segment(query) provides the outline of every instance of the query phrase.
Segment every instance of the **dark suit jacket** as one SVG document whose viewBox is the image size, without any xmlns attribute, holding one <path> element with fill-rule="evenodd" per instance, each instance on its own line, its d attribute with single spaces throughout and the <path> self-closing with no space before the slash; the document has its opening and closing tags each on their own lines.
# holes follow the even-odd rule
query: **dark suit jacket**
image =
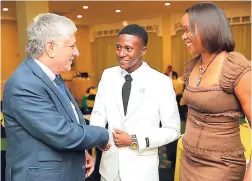
<svg viewBox="0 0 252 181">
<path fill-rule="evenodd" d="M 176 76 L 174 77 L 178 78 L 178 76 L 177 72 L 173 71 L 172 72 L 172 77 Z"/>
<path fill-rule="evenodd" d="M 66 101 L 54 84 L 33 59 L 28 58 L 21 64 L 5 84 L 3 100 L 3 110 L 5 121 L 5 125 L 7 140 L 6 165 L 6 181 L 30 181 L 39 180 L 43 181 L 47 180 L 54 181 L 81 181 L 85 180 L 85 150 L 97 146 L 103 147 L 107 144 L 108 138 L 108 133 L 106 129 L 99 127 L 85 125 L 85 122 L 76 102 L 68 89 L 67 93 L 71 101 L 75 106 L 80 122 L 78 123 L 71 107 L 70 102 Z"/>
</svg>

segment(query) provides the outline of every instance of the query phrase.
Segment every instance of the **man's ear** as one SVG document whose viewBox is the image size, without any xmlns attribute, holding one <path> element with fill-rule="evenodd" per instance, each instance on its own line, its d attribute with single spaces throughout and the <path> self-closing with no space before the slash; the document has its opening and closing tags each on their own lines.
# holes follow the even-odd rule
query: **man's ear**
<svg viewBox="0 0 252 181">
<path fill-rule="evenodd" d="M 145 47 L 143 47 L 141 52 L 141 56 L 144 56 L 147 50 L 147 49 L 146 45 Z"/>
<path fill-rule="evenodd" d="M 50 58 L 53 58 L 55 54 L 54 55 L 55 47 L 55 46 L 53 42 L 52 41 L 48 41 L 47 43 L 46 41 L 45 50 L 47 54 Z"/>
</svg>

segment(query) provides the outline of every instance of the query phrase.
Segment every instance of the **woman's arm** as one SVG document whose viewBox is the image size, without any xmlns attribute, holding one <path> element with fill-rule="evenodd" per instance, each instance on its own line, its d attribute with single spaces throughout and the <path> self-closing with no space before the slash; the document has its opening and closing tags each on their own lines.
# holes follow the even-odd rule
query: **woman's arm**
<svg viewBox="0 0 252 181">
<path fill-rule="evenodd" d="M 239 100 L 242 107 L 244 113 L 246 117 L 251 129 L 251 71 L 247 71 L 249 72 L 245 73 L 236 85 L 234 89 L 236 95 Z M 247 171 L 246 173 L 243 181 L 250 181 L 251 171 L 251 158 L 250 161 L 248 165 Z"/>
</svg>

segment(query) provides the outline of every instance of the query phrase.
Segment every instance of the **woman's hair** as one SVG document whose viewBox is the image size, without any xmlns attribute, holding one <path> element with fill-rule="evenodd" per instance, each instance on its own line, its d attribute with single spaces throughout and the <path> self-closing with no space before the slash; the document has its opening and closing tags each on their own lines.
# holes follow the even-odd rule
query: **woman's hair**
<svg viewBox="0 0 252 181">
<path fill-rule="evenodd" d="M 210 3 L 201 3 L 194 5 L 186 10 L 185 13 L 188 13 L 189 17 L 191 33 L 195 33 L 195 26 L 197 26 L 197 29 L 204 47 L 206 48 L 209 53 L 213 53 L 225 50 L 225 51 L 230 52 L 234 50 L 235 44 L 232 35 L 229 23 L 224 13 L 219 7 L 214 4 Z"/>
<path fill-rule="evenodd" d="M 41 14 L 35 17 L 31 23 L 27 30 L 28 34 L 28 40 L 27 51 L 28 57 L 36 58 L 40 56 L 44 53 L 47 41 L 55 41 L 60 39 L 61 38 L 74 34 L 77 30 L 77 29 L 74 23 L 69 19 L 63 16 L 62 16 L 55 14 L 49 13 L 45 13 L 47 14 Z"/>
</svg>

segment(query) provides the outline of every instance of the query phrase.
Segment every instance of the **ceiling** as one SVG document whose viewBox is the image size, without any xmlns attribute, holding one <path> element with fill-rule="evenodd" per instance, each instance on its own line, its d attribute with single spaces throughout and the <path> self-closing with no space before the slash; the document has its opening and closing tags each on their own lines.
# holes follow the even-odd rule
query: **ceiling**
<svg viewBox="0 0 252 181">
<path fill-rule="evenodd" d="M 115 22 L 126 21 L 137 19 L 167 15 L 174 13 L 182 14 L 186 8 L 200 1 L 171 1 L 171 6 L 164 6 L 165 1 L 49 1 L 49 11 L 55 13 L 66 16 L 73 20 L 76 23 L 89 25 L 96 24 L 102 24 Z M 16 1 L 1 1 L 1 6 L 2 8 L 6 7 L 10 10 L 7 12 L 1 11 L 1 19 L 16 19 Z M 227 8 L 246 8 L 251 7 L 251 1 L 229 1 L 231 2 L 223 1 L 215 1 L 214 3 L 218 5 L 225 10 Z M 120 9 L 122 13 L 115 13 L 115 9 Z M 89 6 L 89 9 L 85 10 L 82 7 L 85 5 Z M 78 14 L 82 14 L 83 18 L 79 19 L 77 17 Z"/>
</svg>

